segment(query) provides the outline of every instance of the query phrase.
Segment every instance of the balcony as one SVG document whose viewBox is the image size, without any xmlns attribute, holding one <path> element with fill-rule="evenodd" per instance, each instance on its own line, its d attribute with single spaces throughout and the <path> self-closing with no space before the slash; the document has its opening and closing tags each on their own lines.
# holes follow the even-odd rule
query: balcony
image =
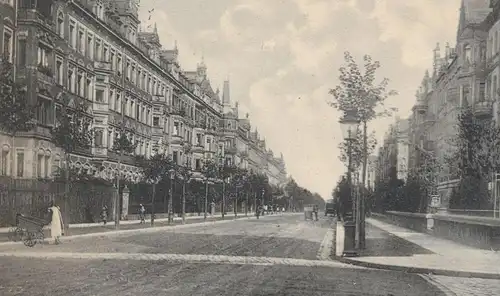
<svg viewBox="0 0 500 296">
<path fill-rule="evenodd" d="M 135 156 L 133 155 L 127 155 L 125 153 L 121 159 L 121 162 L 125 164 L 134 165 L 135 163 Z M 118 161 L 120 157 L 120 154 L 114 151 L 109 150 L 107 153 L 109 161 L 119 162 Z"/>
<path fill-rule="evenodd" d="M 108 151 L 106 147 L 95 147 L 93 148 L 92 149 L 92 154 L 96 157 L 102 158 L 106 158 L 108 154 Z"/>
<path fill-rule="evenodd" d="M 178 108 L 180 107 L 172 107 L 170 111 L 170 115 L 175 116 L 177 116 L 183 118 L 186 116 L 186 111 L 183 109 Z"/>
<path fill-rule="evenodd" d="M 200 121 L 196 121 L 198 122 L 194 122 L 194 126 L 196 129 L 200 129 L 205 130 L 207 127 L 205 123 Z"/>
<path fill-rule="evenodd" d="M 493 112 L 493 106 L 491 101 L 487 100 L 485 101 L 483 101 L 475 102 L 474 107 L 474 115 L 479 118 L 488 118 L 492 116 Z"/>
<path fill-rule="evenodd" d="M 249 152 L 246 150 L 242 150 L 244 151 L 240 151 L 240 157 L 244 159 L 248 158 L 249 156 Z"/>
<path fill-rule="evenodd" d="M 111 63 L 107 61 L 94 61 L 94 69 L 96 72 L 107 73 L 107 74 L 113 72 L 111 65 Z"/>
<path fill-rule="evenodd" d="M 55 84 L 55 81 L 53 77 L 53 73 L 52 69 L 48 66 L 43 65 L 39 64 L 37 67 L 37 80 L 51 85 Z"/>
<path fill-rule="evenodd" d="M 171 144 L 181 145 L 184 141 L 183 137 L 179 135 L 172 135 L 171 140 Z"/>
<path fill-rule="evenodd" d="M 152 134 L 155 135 L 162 135 L 163 133 L 163 128 L 158 126 L 154 126 L 153 128 L 152 126 Z"/>
<path fill-rule="evenodd" d="M 236 147 L 225 147 L 225 153 L 228 154 L 234 155 L 237 154 L 237 150 Z"/>
<path fill-rule="evenodd" d="M 109 111 L 109 107 L 107 103 L 103 102 L 99 102 L 95 101 L 92 103 L 93 109 L 93 111 L 102 112 L 107 112 Z"/>
<path fill-rule="evenodd" d="M 205 149 L 203 145 L 204 144 L 198 143 L 197 143 L 191 147 L 193 148 L 191 149 L 193 153 L 203 153 Z"/>
<path fill-rule="evenodd" d="M 429 115 L 428 113 L 425 119 L 425 124 L 431 125 L 435 123 L 436 121 L 436 116 L 433 114 L 429 113 Z"/>
</svg>

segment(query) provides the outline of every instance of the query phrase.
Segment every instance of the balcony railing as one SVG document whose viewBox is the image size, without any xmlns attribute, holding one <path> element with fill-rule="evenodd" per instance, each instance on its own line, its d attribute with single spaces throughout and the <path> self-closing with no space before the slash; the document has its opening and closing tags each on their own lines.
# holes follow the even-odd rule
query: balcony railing
<svg viewBox="0 0 500 296">
<path fill-rule="evenodd" d="M 113 72 L 111 65 L 111 62 L 107 61 L 94 61 L 94 70 L 98 72 L 102 72 L 111 73 Z"/>
<path fill-rule="evenodd" d="M 46 66 L 42 66 L 40 64 L 37 68 L 37 79 L 40 81 L 50 84 L 54 84 L 55 82 L 54 77 L 53 79 L 53 74 L 50 68 Z"/>
<path fill-rule="evenodd" d="M 228 154 L 236 154 L 237 152 L 237 151 L 236 147 L 225 147 L 225 152 Z"/>
<path fill-rule="evenodd" d="M 107 157 L 108 153 L 108 149 L 105 147 L 94 147 L 92 150 L 92 154 L 96 157 Z"/>
<path fill-rule="evenodd" d="M 480 101 L 475 103 L 474 106 L 474 115 L 477 117 L 483 118 L 484 117 L 488 117 L 492 116 L 493 106 L 491 101 L 489 100 L 485 100 L 487 101 Z"/>
</svg>

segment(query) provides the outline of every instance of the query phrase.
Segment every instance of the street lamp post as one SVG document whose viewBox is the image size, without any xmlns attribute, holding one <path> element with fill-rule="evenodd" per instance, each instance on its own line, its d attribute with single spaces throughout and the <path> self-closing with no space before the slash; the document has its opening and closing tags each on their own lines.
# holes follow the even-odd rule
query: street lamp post
<svg viewBox="0 0 500 296">
<path fill-rule="evenodd" d="M 168 203 L 168 224 L 171 224 L 173 219 L 172 214 L 172 210 L 173 192 L 173 185 L 175 177 L 175 171 L 176 170 L 172 169 L 170 171 L 169 169 L 170 181 L 170 189 Z"/>
<path fill-rule="evenodd" d="M 353 219 L 356 212 L 357 212 L 354 208 L 354 203 L 359 208 L 359 201 L 353 202 L 353 187 L 351 174 L 352 168 L 352 142 L 356 137 L 359 124 L 359 120 L 355 110 L 347 110 L 345 113 L 343 118 L 339 121 L 344 138 L 348 144 L 348 164 L 347 177 L 350 190 L 349 199 L 347 205 L 342 205 L 342 214 L 344 222 L 345 235 L 344 240 L 344 256 L 357 256 L 356 243 L 356 234 L 359 230 L 359 215 L 356 215 L 356 219 Z"/>
</svg>

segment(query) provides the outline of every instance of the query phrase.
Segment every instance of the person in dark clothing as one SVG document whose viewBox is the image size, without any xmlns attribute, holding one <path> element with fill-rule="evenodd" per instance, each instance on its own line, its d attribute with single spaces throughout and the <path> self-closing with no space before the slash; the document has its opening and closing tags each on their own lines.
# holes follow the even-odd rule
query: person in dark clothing
<svg viewBox="0 0 500 296">
<path fill-rule="evenodd" d="M 106 205 L 104 205 L 101 211 L 101 219 L 104 225 L 106 225 L 107 224 L 108 212 L 109 214 L 108 209 Z"/>
</svg>

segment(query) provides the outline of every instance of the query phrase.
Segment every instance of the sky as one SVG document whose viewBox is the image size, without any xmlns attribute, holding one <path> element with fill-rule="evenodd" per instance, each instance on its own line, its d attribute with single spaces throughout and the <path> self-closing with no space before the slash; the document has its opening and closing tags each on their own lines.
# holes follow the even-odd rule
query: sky
<svg viewBox="0 0 500 296">
<path fill-rule="evenodd" d="M 328 199 L 340 176 L 344 174 L 345 168 L 338 158 L 338 144 L 342 139 L 338 112 L 326 104 L 331 98 L 328 92 L 338 84 L 339 68 L 344 62 L 343 51 L 350 51 L 361 64 L 363 54 L 368 54 L 381 63 L 377 79 L 390 78 L 390 88 L 400 93 L 387 101 L 388 106 L 398 108 L 398 115 L 403 118 L 408 116 L 415 100 L 415 93 L 426 70 L 432 67 L 432 51 L 439 41 L 443 50 L 446 42 L 455 47 L 460 0 L 209 0 L 141 0 L 140 5 L 140 17 L 144 29 L 157 23 L 159 37 L 165 49 L 172 48 L 177 42 L 181 67 L 185 71 L 194 70 L 203 57 L 213 86 L 222 88 L 223 81 L 229 79 L 231 87 L 231 100 L 239 102 L 241 118 L 248 112 L 253 125 L 276 155 L 283 153 L 288 173 L 302 186 Z M 371 122 L 369 128 L 376 131 L 379 142 L 394 117 L 388 117 Z"/>
</svg>

